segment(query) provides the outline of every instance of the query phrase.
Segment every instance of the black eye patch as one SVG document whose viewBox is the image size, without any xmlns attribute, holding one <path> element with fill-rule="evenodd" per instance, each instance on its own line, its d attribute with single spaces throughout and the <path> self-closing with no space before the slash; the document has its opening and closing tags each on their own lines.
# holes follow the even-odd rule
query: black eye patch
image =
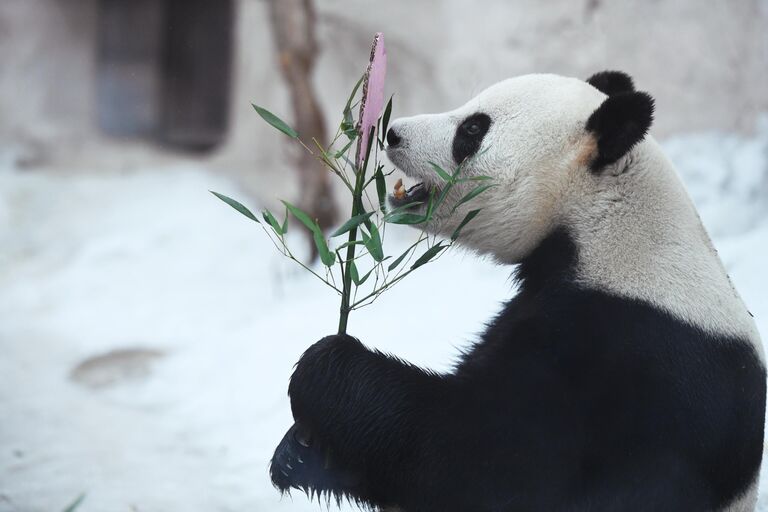
<svg viewBox="0 0 768 512">
<path fill-rule="evenodd" d="M 465 159 L 475 154 L 479 149 L 482 141 L 489 129 L 491 124 L 491 119 L 487 114 L 481 113 L 477 113 L 467 117 L 458 127 L 453 142 L 452 152 L 454 161 L 458 164 L 462 163 Z"/>
</svg>

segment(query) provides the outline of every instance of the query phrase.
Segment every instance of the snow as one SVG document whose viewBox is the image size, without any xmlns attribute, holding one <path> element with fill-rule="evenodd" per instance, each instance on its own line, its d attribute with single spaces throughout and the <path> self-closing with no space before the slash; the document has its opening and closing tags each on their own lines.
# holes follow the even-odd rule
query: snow
<svg viewBox="0 0 768 512">
<path fill-rule="evenodd" d="M 300 492 L 284 499 L 271 487 L 267 474 L 268 460 L 291 420 L 285 391 L 292 366 L 306 346 L 336 329 L 338 301 L 331 291 L 277 254 L 258 228 L 209 194 L 208 189 L 245 199 L 233 182 L 198 165 L 146 169 L 129 173 L 24 172 L 13 168 L 12 159 L 0 158 L 0 374 L 0 511 L 60 511 L 85 492 L 80 512 L 197 510 L 206 511 L 318 511 Z M 768 243 L 768 120 L 763 121 L 752 138 L 716 133 L 681 135 L 663 144 L 680 169 L 736 285 L 757 320 L 764 337 L 768 337 L 768 279 L 763 262 Z M 435 369 L 445 369 L 513 292 L 508 270 L 455 250 L 437 262 L 424 267 L 373 305 L 351 314 L 350 331 L 368 344 Z M 413 239 L 414 232 L 392 229 L 385 238 L 393 253 Z M 760 509 L 768 510 L 768 496 Z"/>
</svg>

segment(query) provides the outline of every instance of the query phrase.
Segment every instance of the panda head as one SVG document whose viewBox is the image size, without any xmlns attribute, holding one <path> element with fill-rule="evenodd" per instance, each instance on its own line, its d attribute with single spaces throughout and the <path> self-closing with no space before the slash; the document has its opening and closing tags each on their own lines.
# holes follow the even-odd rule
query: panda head
<svg viewBox="0 0 768 512">
<path fill-rule="evenodd" d="M 430 165 L 432 161 L 448 171 L 462 165 L 461 177 L 490 176 L 493 186 L 453 211 L 453 206 L 477 185 L 478 181 L 465 181 L 454 187 L 423 229 L 444 236 L 450 236 L 468 212 L 480 208 L 479 216 L 463 228 L 459 243 L 503 263 L 518 263 L 557 227 L 568 222 L 568 216 L 587 202 L 597 199 L 595 194 L 626 169 L 631 150 L 642 141 L 652 122 L 654 100 L 645 93 L 635 91 L 630 77 L 620 72 L 606 71 L 595 75 L 586 81 L 549 74 L 526 75 L 506 80 L 490 87 L 459 108 L 445 113 L 414 116 L 393 121 L 387 136 L 387 155 L 396 166 L 416 182 L 402 198 L 389 197 L 393 206 L 401 206 L 411 202 L 422 202 L 416 208 L 423 211 L 430 193 L 440 191 L 443 182 Z"/>
</svg>

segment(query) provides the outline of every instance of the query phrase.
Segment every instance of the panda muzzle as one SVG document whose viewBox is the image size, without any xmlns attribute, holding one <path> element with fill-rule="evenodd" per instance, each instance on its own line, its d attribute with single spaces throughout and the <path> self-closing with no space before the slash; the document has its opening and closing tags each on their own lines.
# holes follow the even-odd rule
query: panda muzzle
<svg viewBox="0 0 768 512">
<path fill-rule="evenodd" d="M 404 206 L 411 203 L 426 201 L 429 197 L 430 192 L 423 182 L 420 182 L 407 189 L 400 178 L 399 178 L 395 185 L 394 190 L 389 199 L 392 206 L 397 207 Z"/>
</svg>

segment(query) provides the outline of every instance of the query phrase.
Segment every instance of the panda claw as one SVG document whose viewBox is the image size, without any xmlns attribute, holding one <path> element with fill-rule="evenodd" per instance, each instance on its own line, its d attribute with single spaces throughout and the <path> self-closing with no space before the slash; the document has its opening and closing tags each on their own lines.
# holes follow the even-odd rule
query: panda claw
<svg viewBox="0 0 768 512">
<path fill-rule="evenodd" d="M 348 492 L 360 485 L 361 479 L 359 474 L 339 468 L 332 464 L 327 449 L 323 449 L 311 439 L 310 433 L 298 425 L 294 425 L 286 434 L 277 448 L 271 462 L 270 473 L 273 484 L 282 492 L 289 492 L 291 488 L 307 491 L 314 495 L 321 496 L 321 492 L 336 493 L 343 493 Z"/>
</svg>

